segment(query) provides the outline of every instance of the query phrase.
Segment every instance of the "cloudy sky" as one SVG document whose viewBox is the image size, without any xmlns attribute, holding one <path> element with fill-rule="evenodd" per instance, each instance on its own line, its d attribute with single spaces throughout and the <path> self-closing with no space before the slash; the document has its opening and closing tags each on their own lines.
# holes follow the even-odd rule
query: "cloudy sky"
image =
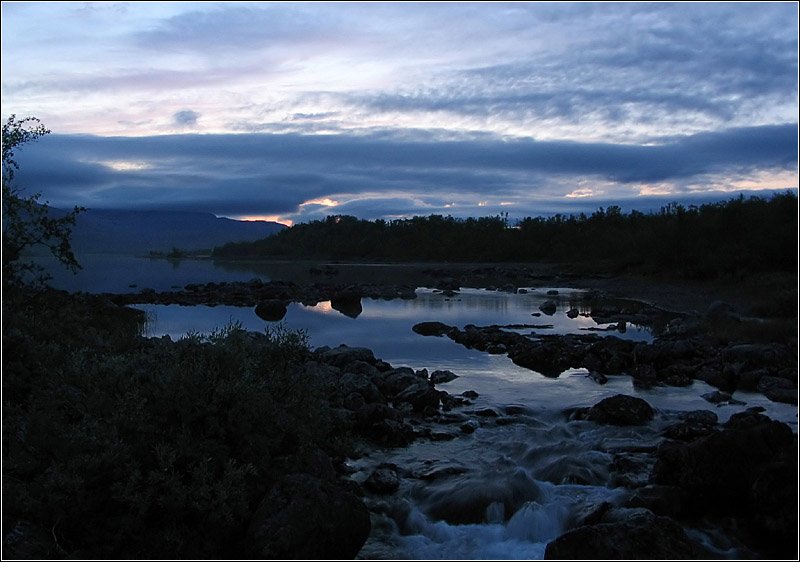
<svg viewBox="0 0 800 562">
<path fill-rule="evenodd" d="M 2 3 L 2 118 L 37 116 L 53 133 L 19 151 L 19 185 L 42 193 L 52 206 L 210 211 L 220 216 L 277 219 L 290 224 L 338 213 L 370 218 L 436 214 L 483 216 L 506 212 L 512 217 L 592 210 L 611 203 L 648 210 L 669 201 L 696 202 L 725 199 L 741 191 L 798 188 L 798 7 L 796 3 L 279 3 L 24 3 Z"/>
</svg>

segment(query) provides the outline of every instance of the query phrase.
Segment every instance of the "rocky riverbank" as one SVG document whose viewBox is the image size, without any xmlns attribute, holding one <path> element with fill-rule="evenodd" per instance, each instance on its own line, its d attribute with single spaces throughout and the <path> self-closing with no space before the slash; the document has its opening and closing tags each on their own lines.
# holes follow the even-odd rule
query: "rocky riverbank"
<svg viewBox="0 0 800 562">
<path fill-rule="evenodd" d="M 653 558 L 676 559 L 716 556 L 697 537 L 683 528 L 701 525 L 717 529 L 736 550 L 735 556 L 792 558 L 796 552 L 797 437 L 787 425 L 770 419 L 754 408 L 735 415 L 722 425 L 711 410 L 685 412 L 663 429 L 658 446 L 641 446 L 616 454 L 608 467 L 609 485 L 623 490 L 616 502 L 589 506 L 573 516 L 566 532 L 547 546 L 546 557 L 558 559 L 605 558 Z M 373 356 L 368 349 L 343 347 L 317 349 L 304 369 L 325 380 L 341 419 L 365 441 L 367 453 L 373 447 L 403 447 L 416 440 L 445 441 L 470 438 L 475 429 L 530 423 L 529 413 L 523 407 L 476 408 L 472 402 L 478 395 L 467 392 L 456 397 L 436 388 L 432 380 L 449 380 L 453 374 L 394 368 Z M 661 414 L 640 398 L 618 395 L 583 409 L 563 411 L 564 420 L 584 420 L 592 425 L 645 426 Z M 362 482 L 363 493 L 375 498 L 392 498 L 403 479 L 444 482 L 471 470 L 457 465 L 418 473 L 392 463 L 376 463 Z M 429 516 L 457 523 L 481 523 L 494 496 L 490 491 L 467 500 L 455 493 L 450 500 L 433 504 Z M 509 488 L 506 521 L 526 504 L 526 492 Z M 409 510 L 389 510 L 399 530 L 408 527 Z M 498 499 L 507 493 L 498 488 Z"/>
</svg>

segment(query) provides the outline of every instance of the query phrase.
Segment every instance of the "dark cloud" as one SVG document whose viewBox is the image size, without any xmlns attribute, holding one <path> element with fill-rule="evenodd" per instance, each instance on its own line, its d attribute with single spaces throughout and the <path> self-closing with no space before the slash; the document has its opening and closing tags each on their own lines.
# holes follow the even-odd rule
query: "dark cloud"
<svg viewBox="0 0 800 562">
<path fill-rule="evenodd" d="M 280 134 L 198 135 L 193 134 L 146 137 L 111 137 L 50 135 L 19 151 L 20 184 L 41 192 L 57 207 L 77 204 L 101 208 L 165 208 L 208 211 L 220 214 L 289 214 L 299 212 L 301 203 L 322 197 L 343 198 L 354 211 L 366 215 L 369 204 L 378 212 L 378 199 L 399 209 L 398 201 L 413 201 L 411 208 L 423 213 L 449 209 L 453 200 L 463 208 L 486 198 L 490 205 L 500 205 L 501 199 L 522 203 L 544 197 L 560 198 L 574 190 L 579 180 L 615 185 L 623 194 L 627 186 L 643 183 L 671 183 L 676 186 L 700 181 L 711 175 L 721 176 L 793 169 L 797 167 L 798 133 L 796 124 L 731 129 L 686 136 L 663 138 L 652 144 L 581 143 L 565 141 L 508 140 L 484 138 L 444 141 L 393 137 L 389 135 L 318 135 Z"/>
<path fill-rule="evenodd" d="M 196 125 L 200 115 L 199 113 L 192 110 L 183 110 L 176 112 L 173 116 L 173 120 L 176 125 L 183 127 L 192 127 Z"/>
</svg>

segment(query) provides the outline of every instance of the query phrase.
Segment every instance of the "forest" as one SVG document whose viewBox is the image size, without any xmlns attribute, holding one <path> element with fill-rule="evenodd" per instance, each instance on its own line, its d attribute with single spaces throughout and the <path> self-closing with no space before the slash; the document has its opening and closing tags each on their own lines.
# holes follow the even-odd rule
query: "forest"
<svg viewBox="0 0 800 562">
<path fill-rule="evenodd" d="M 368 221 L 345 215 L 334 215 L 322 220 L 299 224 L 256 242 L 228 244 L 214 249 L 214 258 L 293 258 L 355 260 L 482 262 L 530 262 L 537 261 L 582 263 L 620 272 L 665 273 L 687 279 L 708 279 L 723 275 L 742 275 L 755 271 L 795 271 L 797 263 L 798 202 L 796 193 L 787 191 L 767 197 L 738 197 L 720 202 L 688 207 L 674 202 L 653 213 L 624 212 L 617 206 L 602 207 L 593 213 L 526 218 L 512 225 L 504 216 L 463 219 L 439 215 L 387 221 L 383 220 Z"/>
</svg>

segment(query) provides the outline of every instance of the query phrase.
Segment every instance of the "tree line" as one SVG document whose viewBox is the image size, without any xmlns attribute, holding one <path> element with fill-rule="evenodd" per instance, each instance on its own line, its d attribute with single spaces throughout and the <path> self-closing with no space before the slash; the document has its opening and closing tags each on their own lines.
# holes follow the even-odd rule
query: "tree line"
<svg viewBox="0 0 800 562">
<path fill-rule="evenodd" d="M 602 207 L 593 213 L 526 218 L 513 225 L 503 216 L 464 219 L 438 215 L 406 219 L 368 221 L 345 215 L 333 215 L 324 219 L 300 224 L 255 242 L 232 243 L 216 248 L 212 254 L 218 258 L 298 258 L 354 260 L 492 262 L 582 262 L 622 270 L 671 273 L 688 278 L 706 278 L 724 274 L 744 274 L 756 271 L 794 271 L 797 266 L 798 203 L 796 194 L 788 191 L 767 197 L 738 197 L 722 202 L 685 206 L 674 202 L 651 214 L 637 211 L 625 213 L 617 206 Z"/>
</svg>

